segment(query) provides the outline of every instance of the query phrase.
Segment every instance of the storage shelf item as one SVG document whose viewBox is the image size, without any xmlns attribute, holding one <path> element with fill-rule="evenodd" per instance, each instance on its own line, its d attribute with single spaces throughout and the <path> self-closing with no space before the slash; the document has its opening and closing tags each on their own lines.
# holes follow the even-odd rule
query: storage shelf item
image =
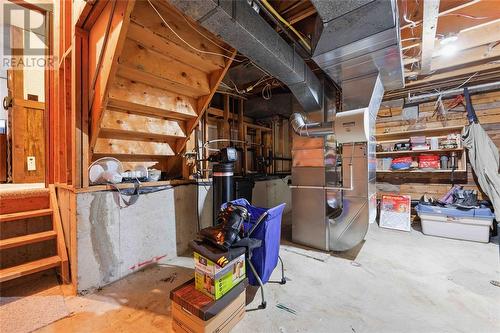
<svg viewBox="0 0 500 333">
<path fill-rule="evenodd" d="M 412 136 L 424 135 L 429 137 L 434 136 L 445 136 L 449 134 L 461 133 L 463 126 L 449 126 L 451 127 L 429 128 L 421 129 L 395 132 L 391 132 L 378 134 L 375 135 L 377 141 L 390 141 L 398 139 L 408 139 Z"/>
<path fill-rule="evenodd" d="M 454 148 L 429 149 L 413 150 L 387 151 L 382 151 L 376 152 L 376 156 L 379 163 L 376 172 L 378 176 L 386 178 L 391 177 L 405 177 L 424 178 L 432 175 L 433 177 L 448 178 L 455 177 L 460 178 L 467 177 L 467 155 L 458 138 L 457 143 L 458 147 Z M 411 137 L 420 136 L 425 136 L 428 142 L 432 138 L 437 138 L 442 142 L 450 135 L 459 135 L 463 129 L 463 126 L 451 126 L 453 127 L 432 128 L 386 133 L 376 135 L 377 144 L 386 149 L 391 149 L 396 143 L 409 142 Z M 423 155 L 437 155 L 442 156 L 446 154 L 449 158 L 452 154 L 456 156 L 456 169 L 452 170 L 450 165 L 448 164 L 447 168 L 440 169 L 421 169 L 393 170 L 388 167 L 392 159 L 410 156 L 415 160 Z M 380 163 L 383 158 L 384 162 Z"/>
<path fill-rule="evenodd" d="M 410 155 L 431 154 L 438 154 L 454 152 L 461 153 L 465 150 L 462 148 L 455 148 L 453 149 L 444 149 L 430 150 L 432 149 L 424 150 L 420 150 L 398 151 L 376 152 L 376 156 L 382 156 L 405 155 Z"/>
<path fill-rule="evenodd" d="M 452 169 L 441 170 L 443 169 L 427 170 L 421 170 L 415 169 L 417 170 L 376 170 L 377 173 L 396 174 L 420 173 L 452 173 Z M 467 170 L 463 169 L 455 169 L 454 172 L 456 173 L 460 173 L 467 172 Z"/>
</svg>

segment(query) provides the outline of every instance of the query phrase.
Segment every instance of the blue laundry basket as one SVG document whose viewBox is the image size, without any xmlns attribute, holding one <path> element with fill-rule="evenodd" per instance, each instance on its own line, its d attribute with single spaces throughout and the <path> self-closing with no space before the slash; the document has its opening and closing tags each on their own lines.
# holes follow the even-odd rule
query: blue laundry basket
<svg viewBox="0 0 500 333">
<path fill-rule="evenodd" d="M 273 271 L 277 265 L 278 261 L 281 233 L 281 225 L 282 215 L 286 204 L 284 203 L 272 208 L 264 208 L 252 206 L 246 199 L 237 199 L 230 202 L 236 205 L 240 205 L 246 207 L 250 214 L 250 222 L 244 224 L 245 231 L 248 232 L 256 223 L 262 215 L 267 212 L 267 216 L 256 228 L 249 237 L 258 239 L 262 241 L 262 246 L 253 250 L 251 261 L 260 277 L 263 284 L 267 283 Z M 250 284 L 254 286 L 259 286 L 256 278 L 251 270 L 247 270 L 248 279 Z"/>
</svg>

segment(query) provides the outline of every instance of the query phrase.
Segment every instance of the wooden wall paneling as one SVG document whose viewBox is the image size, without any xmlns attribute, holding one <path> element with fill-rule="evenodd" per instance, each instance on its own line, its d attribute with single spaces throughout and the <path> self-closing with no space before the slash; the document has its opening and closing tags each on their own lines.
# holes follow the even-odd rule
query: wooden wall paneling
<svg viewBox="0 0 500 333">
<path fill-rule="evenodd" d="M 409 182 L 406 177 L 395 179 L 388 177 L 377 175 L 378 196 L 384 193 L 390 193 L 392 192 L 411 195 L 412 199 L 418 199 L 425 193 L 437 198 L 445 194 L 451 186 L 451 180 L 449 177 L 445 178 L 439 178 L 431 177 L 430 179 L 428 175 L 418 180 L 413 179 Z M 472 95 L 471 99 L 480 123 L 495 144 L 500 148 L 500 91 L 494 91 L 490 92 L 482 93 Z M 442 128 L 444 125 L 449 126 L 463 126 L 467 124 L 466 116 L 466 112 L 458 112 L 448 111 L 447 119 L 443 120 L 442 117 L 438 117 L 434 114 L 435 106 L 435 101 L 434 101 L 419 104 L 419 123 L 429 128 Z M 390 133 L 409 130 L 411 125 L 408 121 L 403 121 L 400 116 L 393 113 L 392 117 L 377 118 L 376 131 L 379 135 L 387 130 Z M 466 178 L 460 178 L 456 177 L 455 182 L 469 189 L 479 189 L 474 179 L 474 174 L 470 165 L 468 164 Z M 464 152 L 463 158 L 459 160 L 463 167 L 467 163 L 467 154 Z M 390 115 L 389 109 L 381 109 L 379 114 Z M 444 100 L 445 106 L 453 98 Z M 457 110 L 465 110 L 460 105 Z M 479 192 L 481 198 L 484 196 Z"/>
</svg>

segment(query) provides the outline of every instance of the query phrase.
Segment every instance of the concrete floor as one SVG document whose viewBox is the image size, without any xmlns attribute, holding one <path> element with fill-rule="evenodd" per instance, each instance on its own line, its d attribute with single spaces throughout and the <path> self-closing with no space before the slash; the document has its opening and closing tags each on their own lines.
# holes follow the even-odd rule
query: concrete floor
<svg viewBox="0 0 500 333">
<path fill-rule="evenodd" d="M 490 280 L 500 280 L 499 250 L 497 244 L 484 244 L 425 236 L 416 230 L 408 233 L 383 229 L 371 224 L 366 240 L 357 253 L 350 253 L 341 257 L 301 248 L 286 242 L 282 247 L 281 254 L 286 266 L 286 276 L 290 279 L 286 285 L 268 284 L 266 288 L 268 309 L 248 312 L 245 317 L 235 328 L 234 332 L 439 332 L 500 332 L 500 288 L 490 284 Z M 192 276 L 192 259 L 182 257 L 170 261 L 165 265 L 160 265 L 132 275 L 93 294 L 67 299 L 66 303 L 73 315 L 50 325 L 41 331 L 46 332 L 110 332 L 114 331 L 137 332 L 170 332 L 170 310 L 169 291 Z M 256 308 L 260 301 L 258 293 L 246 310 Z M 297 312 L 293 314 L 276 307 L 278 302 Z M 280 273 L 276 270 L 273 277 L 278 278 Z"/>
</svg>

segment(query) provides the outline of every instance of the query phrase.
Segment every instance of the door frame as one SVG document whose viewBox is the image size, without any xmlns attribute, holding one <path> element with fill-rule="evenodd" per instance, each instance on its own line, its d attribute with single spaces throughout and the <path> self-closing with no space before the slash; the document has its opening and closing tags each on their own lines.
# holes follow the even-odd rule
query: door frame
<svg viewBox="0 0 500 333">
<path fill-rule="evenodd" d="M 53 161 L 53 147 L 51 144 L 51 134 L 50 123 L 53 112 L 53 93 L 50 88 L 54 82 L 54 70 L 47 66 L 46 65 L 44 73 L 44 88 L 45 102 L 44 119 L 45 169 L 45 187 L 48 187 L 48 184 L 53 183 L 53 166 L 51 161 Z M 44 16 L 45 22 L 46 46 L 45 55 L 49 60 L 49 56 L 53 56 L 53 5 L 49 1 L 37 0 L 7 0 L 10 2 L 30 10 L 38 12 Z"/>
</svg>

